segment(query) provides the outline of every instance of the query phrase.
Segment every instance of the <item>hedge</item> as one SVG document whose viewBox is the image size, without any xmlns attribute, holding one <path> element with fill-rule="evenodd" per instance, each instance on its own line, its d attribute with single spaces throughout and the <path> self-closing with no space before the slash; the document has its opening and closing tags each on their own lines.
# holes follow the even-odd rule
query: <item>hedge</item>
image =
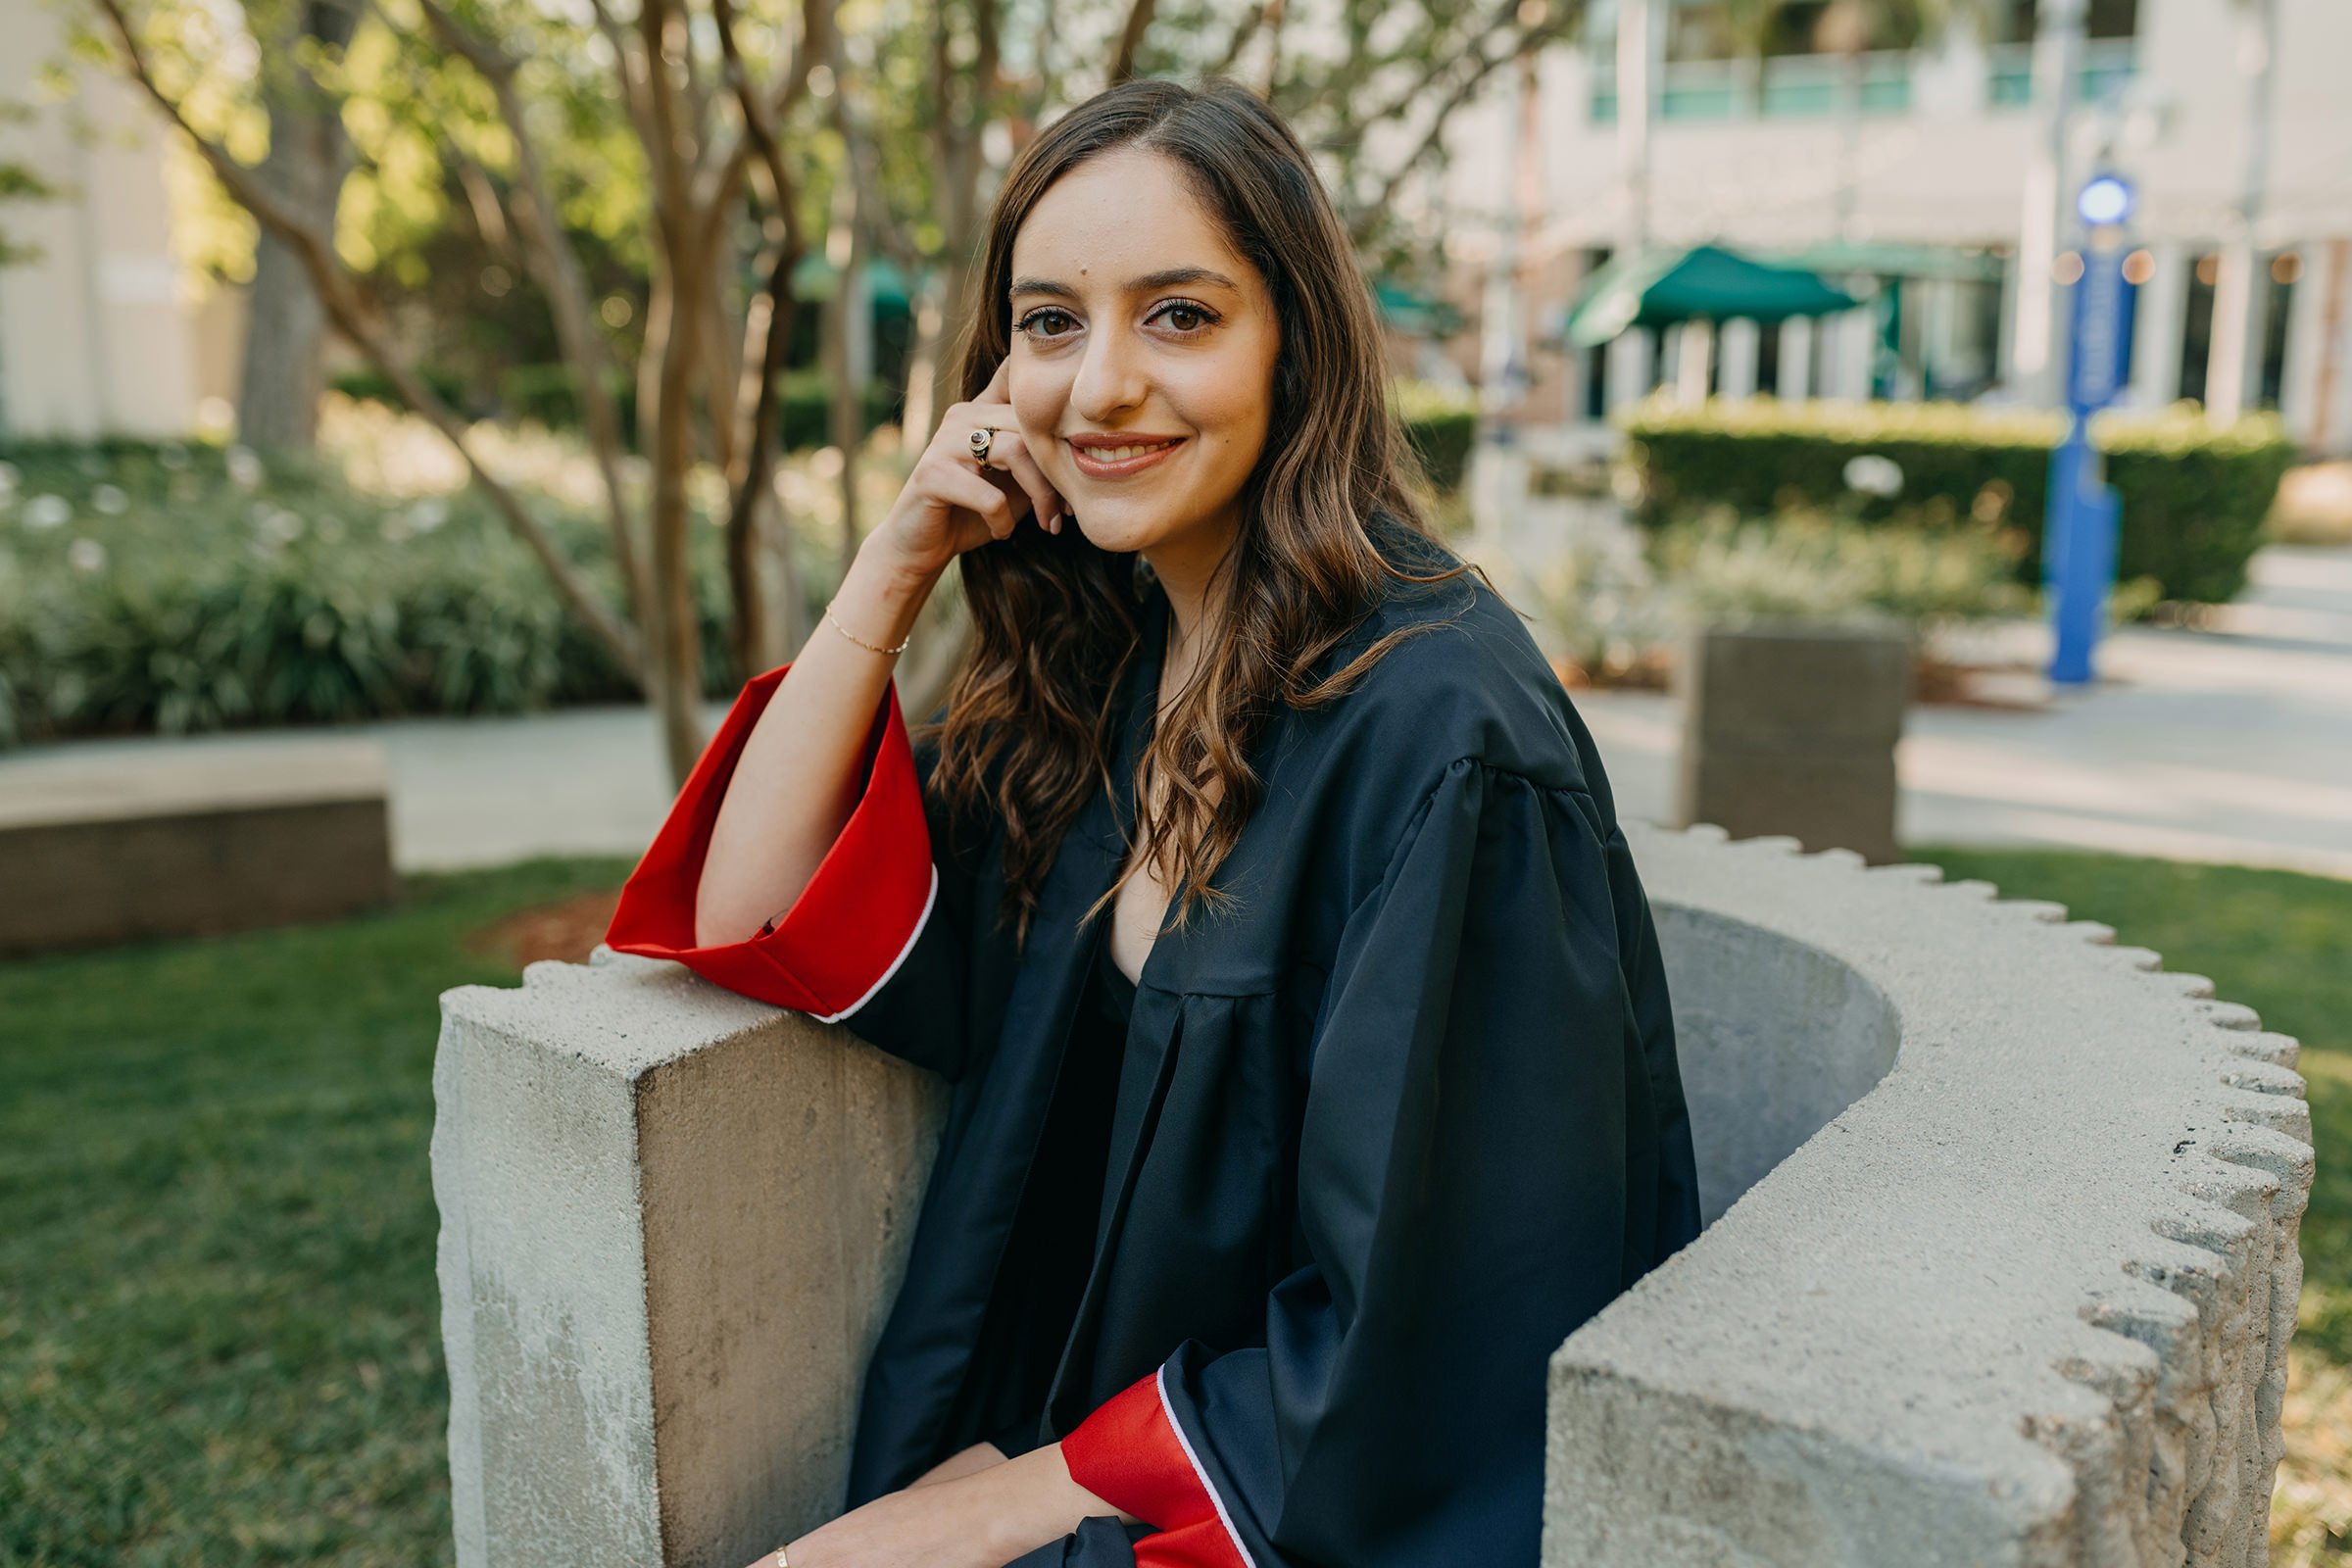
<svg viewBox="0 0 2352 1568">
<path fill-rule="evenodd" d="M 172 734 L 240 725 L 349 721 L 405 713 L 517 712 L 572 702 L 625 700 L 632 684 L 556 598 L 535 559 L 472 492 L 405 502 L 355 492 L 322 465 L 196 445 L 112 442 L 102 447 L 0 446 L 0 747 L 66 734 L 158 730 Z M 720 530 L 697 526 L 691 537 L 708 692 L 731 694 Z M 556 539 L 611 603 L 619 596 L 598 520 L 534 502 Z"/>
<path fill-rule="evenodd" d="M 1769 399 L 1688 407 L 1652 398 L 1626 417 L 1627 457 L 1641 480 L 1637 517 L 1650 528 L 1716 507 L 1754 516 L 1791 510 L 1828 509 L 1870 522 L 1894 520 L 1931 527 L 1968 521 L 2014 526 L 2025 535 L 2017 568 L 2021 581 L 2038 584 L 2049 455 L 2064 433 L 2064 416 L 2049 412 L 1941 404 L 1778 404 Z M 2295 453 L 2276 417 L 2262 415 L 2220 428 L 2184 404 L 2159 414 L 2108 414 L 2093 421 L 2093 440 L 2107 455 L 2107 477 L 2122 499 L 2118 580 L 2150 579 L 2159 599 L 2226 603 L 2241 592 L 2276 491 Z M 1854 489 L 1847 466 L 1859 457 L 1884 458 L 1899 472 L 1899 488 L 1886 496 Z"/>
<path fill-rule="evenodd" d="M 1395 407 L 1409 441 L 1419 455 L 1432 485 L 1441 495 L 1458 491 L 1464 477 L 1477 431 L 1477 406 L 1468 394 L 1427 382 L 1400 380 L 1394 385 Z"/>
<path fill-rule="evenodd" d="M 499 378 L 497 409 L 505 417 L 535 421 L 552 429 L 578 429 L 584 420 L 570 368 L 560 365 L 527 365 L 509 368 Z M 830 409 L 828 383 L 820 370 L 788 371 L 780 380 L 782 447 L 788 452 L 810 449 L 829 444 Z M 333 387 L 348 396 L 401 409 L 404 405 L 381 376 L 369 369 L 336 375 Z M 864 397 L 864 427 L 868 431 L 899 416 L 899 390 L 885 381 L 868 382 Z M 611 385 L 624 443 L 634 449 L 638 438 L 634 381 L 624 373 L 615 372 Z M 422 377 L 445 402 L 471 411 L 476 406 L 462 378 L 443 370 L 427 370 Z"/>
</svg>

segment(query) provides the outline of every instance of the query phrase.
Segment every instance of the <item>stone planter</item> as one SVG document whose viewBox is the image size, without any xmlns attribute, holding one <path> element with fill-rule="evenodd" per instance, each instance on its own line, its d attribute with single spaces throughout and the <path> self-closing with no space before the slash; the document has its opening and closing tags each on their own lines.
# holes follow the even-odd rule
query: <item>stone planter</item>
<svg viewBox="0 0 2352 1568">
<path fill-rule="evenodd" d="M 1727 843 L 1721 827 L 1626 830 L 1650 896 L 1671 983 L 1707 1228 L 1567 1340 L 1549 1363 L 1544 1568 L 2232 1568 L 2262 1562 L 2313 1158 L 2295 1043 L 2102 926 L 1919 866 L 1869 868 L 1848 849 L 1802 857 L 1785 836 Z M 452 1501 L 460 1568 L 609 1564 L 731 1568 L 837 1511 L 859 1375 L 896 1283 L 940 1121 L 941 1084 L 831 1028 L 717 991 L 674 965 L 608 956 L 595 965 L 533 964 L 521 989 L 462 988 L 444 996 L 432 1153 L 451 1397 Z"/>
<path fill-rule="evenodd" d="M 1894 750 L 1913 692 L 1914 633 L 1906 626 L 1770 622 L 1702 628 L 1685 639 L 1672 685 L 1684 708 L 1675 821 L 1718 823 L 1736 839 L 1773 833 L 1792 837 L 1808 850 L 1847 847 L 1874 864 L 1900 859 L 1895 838 L 1897 790 Z"/>
</svg>

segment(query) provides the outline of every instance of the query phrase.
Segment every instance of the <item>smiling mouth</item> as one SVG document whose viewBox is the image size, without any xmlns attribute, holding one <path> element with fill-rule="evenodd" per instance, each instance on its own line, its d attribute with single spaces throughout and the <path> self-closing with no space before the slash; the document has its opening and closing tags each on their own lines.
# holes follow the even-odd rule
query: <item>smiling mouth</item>
<svg viewBox="0 0 2352 1568">
<path fill-rule="evenodd" d="M 1148 444 L 1142 443 L 1112 447 L 1070 445 L 1074 460 L 1081 473 L 1096 477 L 1121 477 L 1152 466 L 1176 450 L 1183 442 L 1179 440 Z"/>
</svg>

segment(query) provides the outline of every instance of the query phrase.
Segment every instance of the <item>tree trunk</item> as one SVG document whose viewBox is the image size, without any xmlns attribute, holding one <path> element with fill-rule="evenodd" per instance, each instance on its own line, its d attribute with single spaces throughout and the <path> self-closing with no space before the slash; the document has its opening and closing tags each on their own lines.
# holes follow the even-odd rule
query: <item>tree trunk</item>
<svg viewBox="0 0 2352 1568">
<path fill-rule="evenodd" d="M 691 512 L 687 485 L 696 455 L 691 388 L 696 374 L 700 334 L 691 304 L 681 307 L 681 273 L 690 278 L 699 261 L 680 243 L 658 262 L 649 307 L 645 352 L 649 363 L 641 376 L 640 408 L 649 411 L 653 422 L 645 444 L 652 470 L 651 621 L 645 628 L 647 690 L 657 713 L 673 781 L 682 783 L 698 759 L 704 742 L 700 710 L 700 635 L 690 556 Z"/>
<path fill-rule="evenodd" d="M 255 447 L 306 450 L 315 445 L 318 404 L 323 388 L 324 310 L 298 257 L 265 227 L 259 239 L 254 279 L 250 289 L 238 420 L 240 440 Z M 340 189 L 349 162 L 338 102 L 299 67 L 282 58 L 264 73 L 264 95 L 270 122 L 270 150 L 258 172 L 284 204 L 317 230 L 332 233 Z M 349 40 L 358 11 L 314 0 L 299 15 L 305 37 L 339 51 Z"/>
</svg>

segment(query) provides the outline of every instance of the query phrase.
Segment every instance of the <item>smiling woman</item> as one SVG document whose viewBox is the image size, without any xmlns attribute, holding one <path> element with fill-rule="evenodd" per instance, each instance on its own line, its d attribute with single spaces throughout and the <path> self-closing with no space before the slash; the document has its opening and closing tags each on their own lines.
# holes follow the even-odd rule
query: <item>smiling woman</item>
<svg viewBox="0 0 2352 1568">
<path fill-rule="evenodd" d="M 1540 1533 L 1545 1359 L 1570 1332 L 1698 1231 L 1698 1194 L 1655 929 L 1590 734 L 1513 610 L 1427 532 L 1418 472 L 1389 405 L 1372 297 L 1310 162 L 1286 124 L 1243 87 L 1125 82 L 1069 112 L 1027 146 L 999 192 L 963 356 L 964 388 L 797 662 L 750 681 L 626 888 L 608 938 L 617 951 L 676 958 L 722 986 L 819 1017 L 954 1081 L 954 1098 L 900 1290 L 864 1379 L 846 1513 L 762 1559 L 796 1568 L 1281 1568 L 1535 1563 Z M 961 572 L 975 641 L 940 713 L 910 733 L 889 674 L 917 610 L 951 563 Z"/>
</svg>

